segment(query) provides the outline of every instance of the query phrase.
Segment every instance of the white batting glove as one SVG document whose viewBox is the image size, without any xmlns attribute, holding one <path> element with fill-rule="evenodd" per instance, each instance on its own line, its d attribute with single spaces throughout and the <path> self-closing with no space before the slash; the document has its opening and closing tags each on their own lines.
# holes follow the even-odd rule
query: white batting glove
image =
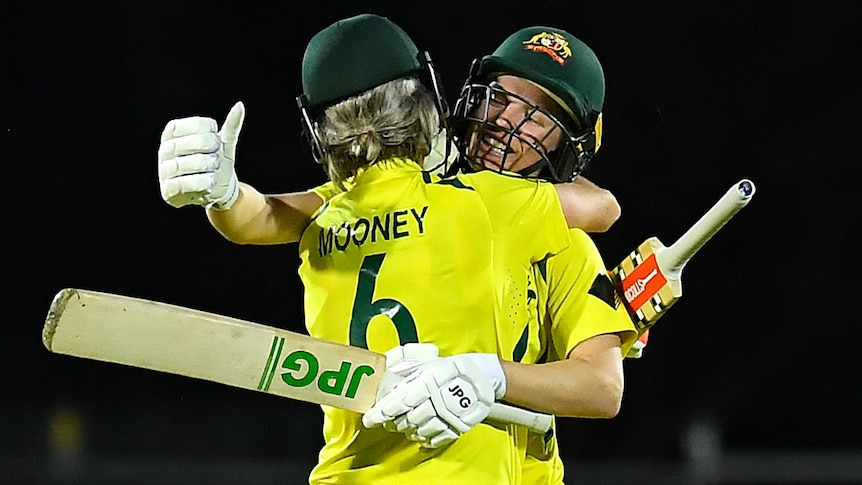
<svg viewBox="0 0 862 485">
<path fill-rule="evenodd" d="M 452 165 L 456 163 L 458 158 L 458 148 L 448 139 L 447 131 L 444 129 L 433 138 L 431 149 L 423 162 L 423 168 L 433 173 L 444 175 Z"/>
<path fill-rule="evenodd" d="M 370 428 L 390 421 L 410 439 L 421 442 L 424 447 L 437 448 L 453 441 L 486 418 L 495 399 L 505 396 L 505 377 L 498 359 L 494 354 L 464 354 L 455 356 L 435 359 L 420 365 L 406 378 L 397 384 L 363 415 L 363 424 Z"/>
<path fill-rule="evenodd" d="M 215 120 L 204 117 L 189 117 L 169 121 L 163 130 L 158 155 L 158 171 L 162 198 L 170 205 L 178 208 L 187 205 L 196 205 L 227 211 L 236 200 L 239 193 L 238 180 L 234 168 L 236 145 L 245 115 L 243 102 L 237 102 L 229 112 L 220 131 Z"/>
<path fill-rule="evenodd" d="M 378 399 L 388 393 L 399 383 L 405 378 L 415 371 L 420 365 L 435 359 L 439 358 L 439 349 L 435 344 L 429 343 L 407 343 L 409 344 L 400 345 L 391 349 L 385 353 L 387 369 L 381 381 L 377 394 Z"/>
<path fill-rule="evenodd" d="M 389 393 L 393 388 L 416 370 L 422 364 L 438 358 L 440 349 L 433 343 L 409 343 L 392 348 L 385 353 L 387 369 L 381 381 L 377 394 L 377 400 Z M 406 422 L 395 422 L 395 420 L 388 420 L 381 423 L 385 430 L 403 432 L 409 435 L 413 432 Z"/>
</svg>

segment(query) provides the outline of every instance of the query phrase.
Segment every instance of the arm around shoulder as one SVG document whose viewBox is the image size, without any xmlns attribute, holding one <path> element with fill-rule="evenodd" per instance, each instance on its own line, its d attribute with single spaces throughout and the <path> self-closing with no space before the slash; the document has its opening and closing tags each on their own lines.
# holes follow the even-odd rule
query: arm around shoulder
<svg viewBox="0 0 862 485">
<path fill-rule="evenodd" d="M 583 341 L 571 351 L 567 359 L 543 364 L 525 364 L 503 361 L 502 365 L 506 376 L 506 393 L 503 400 L 513 404 L 560 416 L 594 418 L 613 418 L 620 410 L 624 384 L 620 337 L 615 334 L 602 334 Z"/>
<path fill-rule="evenodd" d="M 590 233 L 599 233 L 606 232 L 619 218 L 621 214 L 621 208 L 616 198 L 609 190 L 599 187 L 584 177 L 580 176 L 571 182 L 560 184 L 555 184 L 560 200 L 561 205 L 569 227 L 578 228 Z"/>
</svg>

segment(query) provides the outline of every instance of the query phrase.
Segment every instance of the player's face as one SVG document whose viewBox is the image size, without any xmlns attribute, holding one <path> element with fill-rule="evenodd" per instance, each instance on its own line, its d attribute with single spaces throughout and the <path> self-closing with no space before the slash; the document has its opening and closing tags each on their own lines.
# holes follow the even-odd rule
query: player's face
<svg viewBox="0 0 862 485">
<path fill-rule="evenodd" d="M 546 113 L 551 111 L 556 104 L 538 87 L 525 79 L 509 75 L 497 77 L 497 81 L 490 84 L 491 89 L 487 99 L 477 105 L 473 115 L 479 118 L 487 117 L 489 123 L 484 128 L 473 131 L 470 142 L 470 150 L 476 163 L 487 169 L 519 172 L 535 165 L 558 145 L 562 134 L 557 125 Z"/>
</svg>

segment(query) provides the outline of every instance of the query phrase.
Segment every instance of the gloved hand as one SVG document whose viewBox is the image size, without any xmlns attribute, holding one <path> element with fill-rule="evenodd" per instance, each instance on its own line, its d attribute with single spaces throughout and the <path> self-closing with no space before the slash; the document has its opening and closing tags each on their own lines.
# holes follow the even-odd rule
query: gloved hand
<svg viewBox="0 0 862 485">
<path fill-rule="evenodd" d="M 459 152 L 455 145 L 448 137 L 446 129 L 442 129 L 433 139 L 430 153 L 426 157 L 423 163 L 423 168 L 428 171 L 444 176 L 451 166 L 457 162 Z"/>
<path fill-rule="evenodd" d="M 435 359 L 439 358 L 439 349 L 435 344 L 429 343 L 407 343 L 407 344 L 396 346 L 385 353 L 387 368 L 377 392 L 377 400 L 387 394 L 399 383 L 408 376 L 422 364 Z"/>
<path fill-rule="evenodd" d="M 385 353 L 387 369 L 382 379 L 377 392 L 377 400 L 389 393 L 395 386 L 407 377 L 423 363 L 437 359 L 439 355 L 439 348 L 433 343 L 408 343 L 393 348 Z M 404 432 L 411 436 L 412 432 L 404 421 L 397 423 L 393 420 L 388 420 L 381 423 L 385 430 L 392 431 Z"/>
<path fill-rule="evenodd" d="M 641 334 L 637 340 L 629 350 L 624 358 L 641 358 L 643 354 L 643 350 L 646 346 L 648 342 L 649 334 L 649 328 L 642 334 Z"/>
<path fill-rule="evenodd" d="M 373 407 L 363 415 L 363 424 L 369 428 L 380 425 L 403 432 L 412 440 L 421 442 L 424 447 L 435 448 L 448 444 L 486 418 L 495 399 L 505 396 L 505 377 L 497 355 L 473 353 L 434 359 L 418 365 L 406 378 L 399 382 L 388 392 L 381 396 Z"/>
<path fill-rule="evenodd" d="M 237 199 L 239 192 L 238 181 L 234 168 L 236 145 L 245 115 L 243 102 L 238 102 L 232 107 L 220 131 L 215 120 L 204 117 L 189 117 L 169 121 L 163 130 L 158 155 L 158 170 L 162 199 L 176 208 L 192 204 L 226 211 Z"/>
</svg>

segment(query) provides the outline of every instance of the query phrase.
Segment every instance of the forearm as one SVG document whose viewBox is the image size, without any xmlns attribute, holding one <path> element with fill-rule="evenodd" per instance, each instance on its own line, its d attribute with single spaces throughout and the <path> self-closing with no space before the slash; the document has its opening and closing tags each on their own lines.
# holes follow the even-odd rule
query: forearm
<svg viewBox="0 0 862 485">
<path fill-rule="evenodd" d="M 586 232 L 599 233 L 607 231 L 619 218 L 621 214 L 621 209 L 616 198 L 609 190 L 599 187 L 584 177 L 580 176 L 571 182 L 556 185 L 563 210 L 570 227 L 582 229 Z"/>
<path fill-rule="evenodd" d="M 502 361 L 503 369 L 506 375 L 506 393 L 504 398 L 506 402 L 542 412 L 563 416 L 593 418 L 612 418 L 619 412 L 623 389 L 622 355 L 618 343 L 620 339 L 613 334 L 594 338 L 616 339 L 617 345 L 595 353 L 574 353 L 566 360 L 543 364 L 524 364 Z"/>
<path fill-rule="evenodd" d="M 264 195 L 248 184 L 240 183 L 240 193 L 238 199 L 228 211 L 206 210 L 211 225 L 227 239 L 238 244 L 286 244 L 298 241 L 314 213 L 323 202 L 321 198 L 311 191 L 274 195 Z"/>
</svg>

